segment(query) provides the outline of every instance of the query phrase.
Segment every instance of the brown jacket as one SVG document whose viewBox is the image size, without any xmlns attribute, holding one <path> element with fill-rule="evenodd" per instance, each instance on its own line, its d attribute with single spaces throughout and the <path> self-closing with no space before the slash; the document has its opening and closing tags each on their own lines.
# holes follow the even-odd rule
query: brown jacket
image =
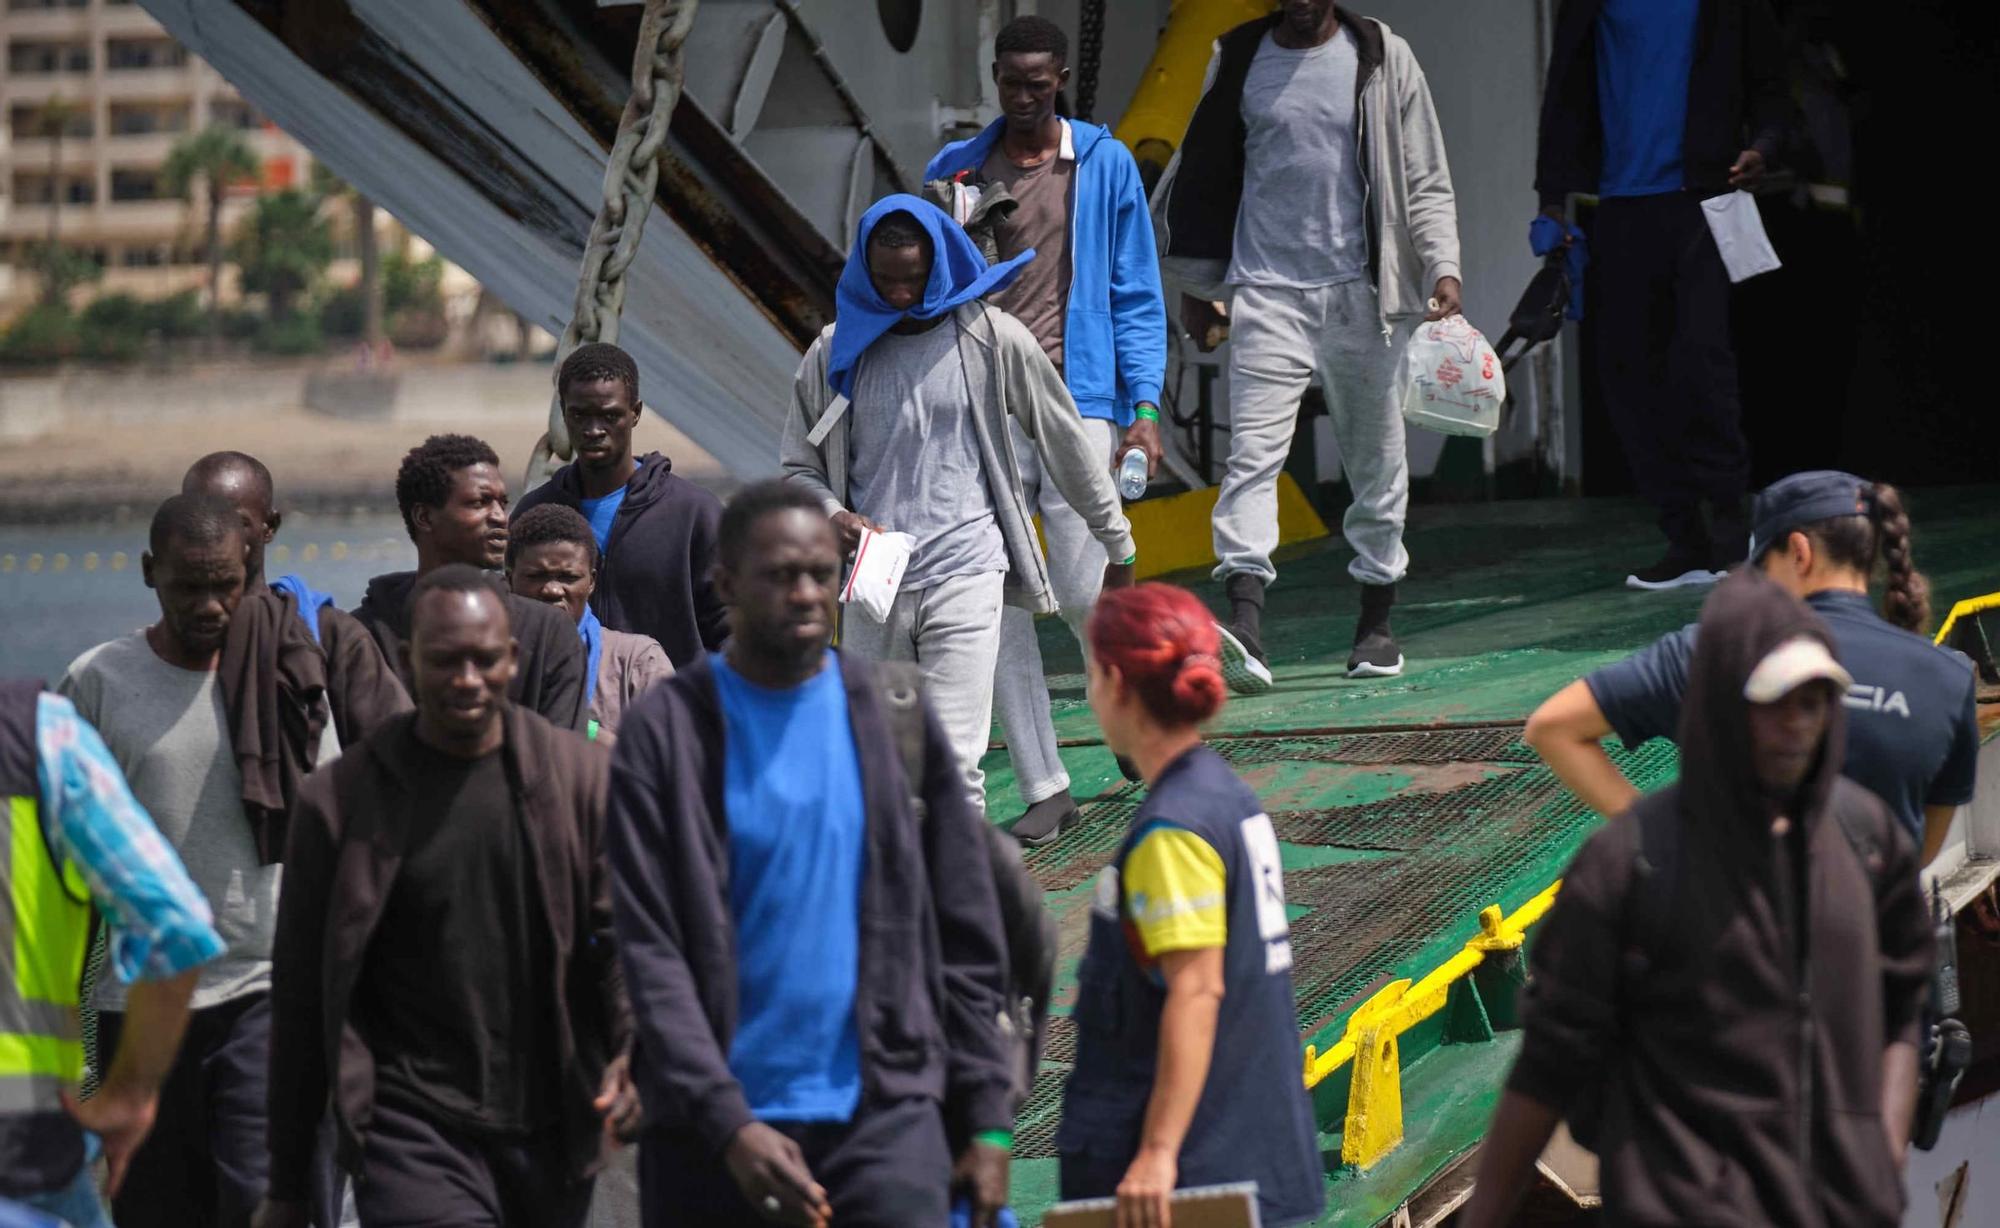
<svg viewBox="0 0 2000 1228">
<path fill-rule="evenodd" d="M 1680 730 L 1681 782 L 1647 797 L 1591 837 L 1564 878 L 1556 906 L 1534 941 L 1524 1002 L 1522 1048 L 1508 1087 L 1595 1128 L 1607 1222 L 1641 1225 L 1890 1225 L 1900 1218 L 1904 1192 L 1881 1117 L 1883 1054 L 1891 1042 L 1914 1042 L 1933 956 L 1914 847 L 1884 802 L 1840 775 L 1845 720 L 1837 703 L 1816 767 L 1787 811 L 1804 835 L 1802 875 L 1793 868 L 1794 845 L 1776 838 L 1753 776 L 1744 685 L 1752 669 L 1772 648 L 1801 633 L 1832 643 L 1818 617 L 1763 578 L 1745 573 L 1724 581 L 1704 609 Z M 1807 884 L 1803 912 L 1794 903 L 1800 878 Z"/>
<path fill-rule="evenodd" d="M 331 765 L 305 779 L 293 818 L 273 961 L 269 1120 L 272 1198 L 303 1199 L 318 1125 L 331 1093 L 338 1132 L 337 1157 L 347 1171 L 356 1171 L 373 1106 L 374 1062 L 366 1044 L 350 1023 L 349 1010 L 368 946 L 394 884 L 402 855 L 416 716 L 408 713 L 391 720 Z M 507 705 L 504 756 L 512 789 L 532 838 L 535 879 L 559 969 L 555 1060 L 564 1073 L 560 1124 L 572 1178 L 593 1172 L 599 1160 L 600 1123 L 592 1104 L 608 1061 L 626 1050 L 631 1024 L 613 943 L 609 889 L 602 852 L 608 757 L 601 749 L 516 704 Z"/>
<path fill-rule="evenodd" d="M 318 611 L 319 642 L 327 662 L 329 720 L 342 748 L 359 744 L 388 718 L 412 709 L 411 701 L 393 666 L 385 659 L 372 633 L 351 615 L 330 604 Z"/>
<path fill-rule="evenodd" d="M 661 645 L 650 636 L 617 631 L 607 627 L 602 630 L 603 639 L 595 690 L 590 705 L 590 718 L 598 723 L 596 742 L 608 748 L 615 740 L 617 729 L 625 711 L 647 689 L 673 675 L 674 667 Z"/>
<path fill-rule="evenodd" d="M 242 781 L 241 798 L 263 865 L 281 861 L 287 842 L 286 827 L 300 784 L 316 764 L 326 715 L 327 660 L 298 615 L 293 597 L 259 586 L 245 593 L 229 624 L 218 672 L 232 745 Z"/>
<path fill-rule="evenodd" d="M 260 581 L 247 590 L 230 624 L 219 670 L 232 743 L 243 781 L 242 797 L 263 864 L 280 861 L 287 843 L 286 825 L 302 779 L 321 761 L 323 733 L 331 728 L 341 747 L 355 745 L 384 720 L 411 707 L 405 688 L 383 659 L 372 635 L 350 616 L 329 605 L 320 610 L 317 639 L 303 624 L 294 596 L 268 588 Z"/>
</svg>

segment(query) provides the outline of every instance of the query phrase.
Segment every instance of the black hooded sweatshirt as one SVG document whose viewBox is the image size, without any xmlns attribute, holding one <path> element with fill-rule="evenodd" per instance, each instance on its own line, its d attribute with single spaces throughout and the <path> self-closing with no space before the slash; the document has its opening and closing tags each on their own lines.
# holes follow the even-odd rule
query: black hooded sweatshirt
<svg viewBox="0 0 2000 1228">
<path fill-rule="evenodd" d="M 704 654 L 719 649 L 726 635 L 726 612 L 709 579 L 722 506 L 714 494 L 671 472 L 671 461 L 656 451 L 640 458 L 606 539 L 591 605 L 606 628 L 653 637 L 664 648 L 677 671 L 686 669 Z M 571 462 L 518 502 L 512 516 L 517 517 L 534 507 L 551 501 L 580 511 L 583 494 L 579 466 Z"/>
<path fill-rule="evenodd" d="M 565 611 L 554 606 L 513 595 L 496 578 L 493 585 L 506 601 L 513 635 L 520 648 L 516 671 L 508 696 L 561 728 L 584 731 L 588 718 L 585 696 L 586 653 L 575 626 Z M 353 611 L 353 617 L 367 628 L 408 693 L 415 695 L 414 684 L 400 650 L 410 634 L 410 597 L 418 576 L 415 572 L 397 572 L 371 578 L 362 603 Z"/>
<path fill-rule="evenodd" d="M 1704 607 L 1679 734 L 1683 762 L 1679 784 L 1648 795 L 1589 839 L 1564 878 L 1557 904 L 1534 941 L 1524 1002 L 1522 1047 L 1508 1087 L 1572 1117 L 1592 1109 L 1607 1221 L 1628 1224 L 1889 1225 L 1900 1218 L 1904 1191 L 1881 1117 L 1883 1054 L 1891 1042 L 1915 1042 L 1933 950 L 1911 841 L 1881 799 L 1838 774 L 1844 736 L 1843 710 L 1836 703 L 1819 757 L 1789 812 L 1799 834 L 1776 838 L 1754 771 L 1743 688 L 1752 670 L 1772 649 L 1801 634 L 1833 644 L 1816 615 L 1760 575 L 1740 572 L 1720 585 Z M 1641 850 L 1661 850 L 1673 840 L 1672 872 L 1641 872 Z"/>
</svg>

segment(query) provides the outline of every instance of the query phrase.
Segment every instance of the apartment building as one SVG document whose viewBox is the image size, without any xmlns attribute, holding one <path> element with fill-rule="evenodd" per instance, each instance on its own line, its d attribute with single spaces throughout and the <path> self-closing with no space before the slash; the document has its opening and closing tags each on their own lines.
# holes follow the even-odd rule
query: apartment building
<svg viewBox="0 0 2000 1228">
<path fill-rule="evenodd" d="M 52 212 L 62 245 L 89 255 L 106 270 L 98 289 L 153 296 L 201 285 L 205 278 L 202 243 L 205 207 L 166 194 L 160 171 L 174 142 L 215 122 L 239 129 L 264 162 L 260 182 L 232 186 L 223 233 L 258 190 L 303 183 L 310 161 L 304 148 L 263 118 L 219 74 L 172 39 L 135 0 L 0 0 L 0 255 L 0 301 L 18 301 L 37 292 L 38 279 L 25 263 L 30 252 L 49 236 Z M 58 136 L 46 132 L 52 100 L 67 117 Z"/>
</svg>

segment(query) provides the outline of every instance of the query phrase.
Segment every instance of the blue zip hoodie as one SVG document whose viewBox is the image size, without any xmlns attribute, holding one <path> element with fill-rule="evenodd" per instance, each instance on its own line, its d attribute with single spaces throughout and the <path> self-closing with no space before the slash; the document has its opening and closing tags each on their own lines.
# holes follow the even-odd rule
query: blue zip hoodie
<svg viewBox="0 0 2000 1228">
<path fill-rule="evenodd" d="M 1102 126 L 1068 119 L 1076 162 L 1072 195 L 1070 249 L 1072 276 L 1065 321 L 1064 378 L 1082 416 L 1130 425 L 1137 402 L 1158 404 L 1165 367 L 1167 318 L 1149 206 L 1137 166 L 1128 150 Z M 981 170 L 1005 124 L 998 119 L 978 135 L 946 146 L 928 163 L 925 181 Z"/>
</svg>

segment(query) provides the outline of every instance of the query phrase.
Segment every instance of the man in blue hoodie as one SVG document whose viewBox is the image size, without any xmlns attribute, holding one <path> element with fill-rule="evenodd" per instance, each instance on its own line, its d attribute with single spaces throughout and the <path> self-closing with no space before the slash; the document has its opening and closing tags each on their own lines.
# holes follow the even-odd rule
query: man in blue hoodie
<svg viewBox="0 0 2000 1228">
<path fill-rule="evenodd" d="M 939 208 L 914 196 L 893 194 L 864 214 L 837 289 L 837 321 L 809 347 L 797 373 L 780 456 L 786 477 L 816 495 L 852 552 L 864 528 L 908 532 L 916 542 L 887 621 L 852 612 L 843 622 L 842 646 L 862 656 L 916 661 L 965 774 L 969 803 L 984 813 L 982 759 L 988 744 L 1003 605 L 1054 614 L 1057 600 L 1049 566 L 1037 544 L 1021 465 L 1010 442 L 1016 429 L 1029 442 L 1041 472 L 1082 519 L 1101 553 L 1101 583 L 1130 584 L 1136 551 L 1110 475 L 1067 389 L 1024 323 L 979 299 L 1008 285 L 1033 252 L 991 266 L 967 233 Z"/>
<path fill-rule="evenodd" d="M 1003 187 L 1018 204 L 994 227 L 1000 261 L 1032 251 L 1036 255 L 991 301 L 1024 323 L 1067 385 L 1085 424 L 1091 456 L 1112 469 L 1128 448 L 1140 447 L 1155 471 L 1162 453 L 1157 404 L 1165 362 L 1166 314 L 1145 190 L 1131 153 L 1103 127 L 1057 116 L 1056 97 L 1069 76 L 1066 35 L 1046 17 L 1022 16 L 1008 23 L 996 36 L 993 74 L 1004 114 L 975 137 L 948 145 L 931 160 L 924 178 Z M 1012 830 L 1028 846 L 1050 843 L 1078 817 L 1050 718 L 1050 702 L 1032 616 L 1018 607 L 1004 613 L 994 700 L 1027 810 Z M 1049 572 L 1060 613 L 1081 642 L 1083 623 L 1096 599 L 1102 570 L 1088 526 L 1041 470 L 1035 448 L 1016 424 L 1010 433 L 1029 503 L 1041 515 Z"/>
</svg>

